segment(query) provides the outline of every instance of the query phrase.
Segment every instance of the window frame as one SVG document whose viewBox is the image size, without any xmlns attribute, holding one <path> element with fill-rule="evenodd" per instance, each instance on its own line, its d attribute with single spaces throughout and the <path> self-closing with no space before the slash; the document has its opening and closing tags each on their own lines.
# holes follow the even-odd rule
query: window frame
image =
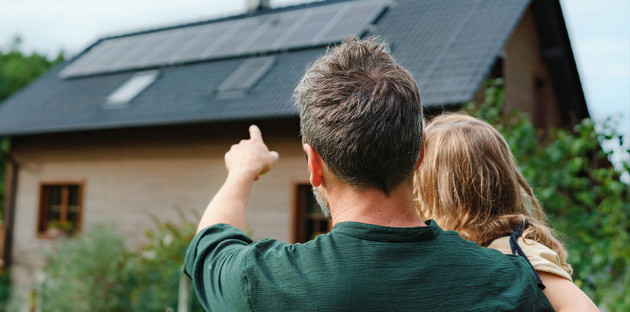
<svg viewBox="0 0 630 312">
<path fill-rule="evenodd" d="M 307 242 L 311 239 L 306 237 L 306 225 L 307 219 L 306 202 L 307 198 L 299 191 L 303 188 L 309 189 L 312 188 L 311 182 L 297 181 L 292 183 L 293 204 L 291 218 L 291 238 L 293 243 L 302 243 Z M 332 228 L 332 222 L 328 219 L 328 227 L 325 232 L 329 232 Z"/>
<path fill-rule="evenodd" d="M 77 186 L 78 188 L 77 192 L 78 210 L 77 215 L 76 228 L 70 236 L 74 236 L 81 233 L 82 229 L 84 209 L 84 199 L 85 181 L 81 180 L 55 180 L 53 181 L 40 181 L 39 186 L 39 199 L 37 209 L 37 222 L 35 228 L 37 238 L 54 238 L 48 233 L 47 216 L 48 215 L 47 206 L 49 196 L 46 192 L 46 188 L 58 186 L 62 187 L 62 209 L 61 215 L 65 214 L 67 218 L 68 202 L 68 186 Z"/>
</svg>

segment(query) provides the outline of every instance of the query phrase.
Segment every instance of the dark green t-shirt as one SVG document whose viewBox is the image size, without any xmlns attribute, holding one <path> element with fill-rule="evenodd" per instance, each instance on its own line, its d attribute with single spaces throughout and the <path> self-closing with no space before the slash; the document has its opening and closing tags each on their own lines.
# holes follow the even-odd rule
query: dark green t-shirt
<svg viewBox="0 0 630 312">
<path fill-rule="evenodd" d="M 335 225 L 330 233 L 320 235 L 305 244 L 291 244 L 269 239 L 254 242 L 241 231 L 229 225 L 219 224 L 206 228 L 194 238 L 187 252 L 184 271 L 192 278 L 196 292 L 205 308 L 210 311 L 552 311 L 551 306 L 536 284 L 532 270 L 523 259 L 478 246 L 461 238 L 455 231 L 444 231 L 433 221 L 427 221 L 427 227 L 393 228 L 354 222 L 343 222 Z"/>
</svg>

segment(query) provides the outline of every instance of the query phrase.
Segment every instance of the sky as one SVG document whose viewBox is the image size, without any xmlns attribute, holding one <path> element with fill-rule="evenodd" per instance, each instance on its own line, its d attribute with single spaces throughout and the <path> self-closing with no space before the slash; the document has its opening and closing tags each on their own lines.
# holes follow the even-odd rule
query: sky
<svg viewBox="0 0 630 312">
<path fill-rule="evenodd" d="M 36 0 L 0 0 L 0 51 L 8 50 L 14 37 L 18 34 L 22 39 L 21 50 L 28 53 L 35 52 L 54 57 L 61 51 L 70 56 L 77 53 L 102 36 L 208 19 L 242 13 L 246 7 L 246 0 Z M 626 148 L 630 148 L 630 0 L 560 0 L 591 116 L 599 124 L 610 115 L 617 124 L 617 129 L 627 136 Z M 270 0 L 273 8 L 308 1 L 302 0 Z M 617 153 L 615 158 L 630 156 Z"/>
</svg>

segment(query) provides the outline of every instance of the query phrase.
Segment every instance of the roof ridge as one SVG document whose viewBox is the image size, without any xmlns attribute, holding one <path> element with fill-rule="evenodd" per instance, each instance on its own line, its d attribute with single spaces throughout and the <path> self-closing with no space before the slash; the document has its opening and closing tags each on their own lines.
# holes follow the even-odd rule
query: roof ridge
<svg viewBox="0 0 630 312">
<path fill-rule="evenodd" d="M 157 27 L 144 29 L 116 35 L 106 35 L 97 39 L 96 43 L 106 40 L 115 39 L 158 32 L 184 28 L 211 24 L 228 21 L 246 18 L 262 16 L 266 15 L 286 12 L 308 8 L 328 5 L 345 2 L 358 1 L 356 0 L 322 0 L 320 1 L 316 0 L 312 2 L 290 5 L 276 8 L 272 8 L 251 14 L 245 12 L 239 14 L 200 20 L 196 21 L 166 26 Z M 93 45 L 88 46 L 92 47 Z"/>
</svg>

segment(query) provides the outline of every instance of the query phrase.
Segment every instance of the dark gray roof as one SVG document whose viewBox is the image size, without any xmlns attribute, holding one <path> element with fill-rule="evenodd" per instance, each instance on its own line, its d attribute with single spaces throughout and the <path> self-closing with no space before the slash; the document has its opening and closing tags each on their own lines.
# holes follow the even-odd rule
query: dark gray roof
<svg viewBox="0 0 630 312">
<path fill-rule="evenodd" d="M 136 72 L 132 71 L 119 72 L 67 79 L 60 78 L 59 72 L 74 60 L 59 65 L 0 105 L 0 135 L 12 135 L 190 123 L 294 117 L 298 114 L 290 102 L 293 89 L 309 63 L 325 52 L 326 47 L 322 45 L 269 53 L 276 57 L 272 67 L 247 92 L 235 96 L 221 97 L 215 92 L 218 86 L 251 56 L 217 59 L 186 64 L 155 67 L 161 72 L 156 81 L 123 108 L 109 108 L 104 104 L 107 97 Z M 531 0 L 394 0 L 370 30 L 369 35 L 378 35 L 392 45 L 392 54 L 405 67 L 412 72 L 420 87 L 424 106 L 446 106 L 470 101 L 487 75 L 507 40 L 527 8 Z M 260 14 L 272 14 L 341 2 L 332 1 L 285 8 Z M 230 19 L 248 18 L 243 14 Z M 193 27 L 198 24 L 174 27 Z"/>
</svg>

